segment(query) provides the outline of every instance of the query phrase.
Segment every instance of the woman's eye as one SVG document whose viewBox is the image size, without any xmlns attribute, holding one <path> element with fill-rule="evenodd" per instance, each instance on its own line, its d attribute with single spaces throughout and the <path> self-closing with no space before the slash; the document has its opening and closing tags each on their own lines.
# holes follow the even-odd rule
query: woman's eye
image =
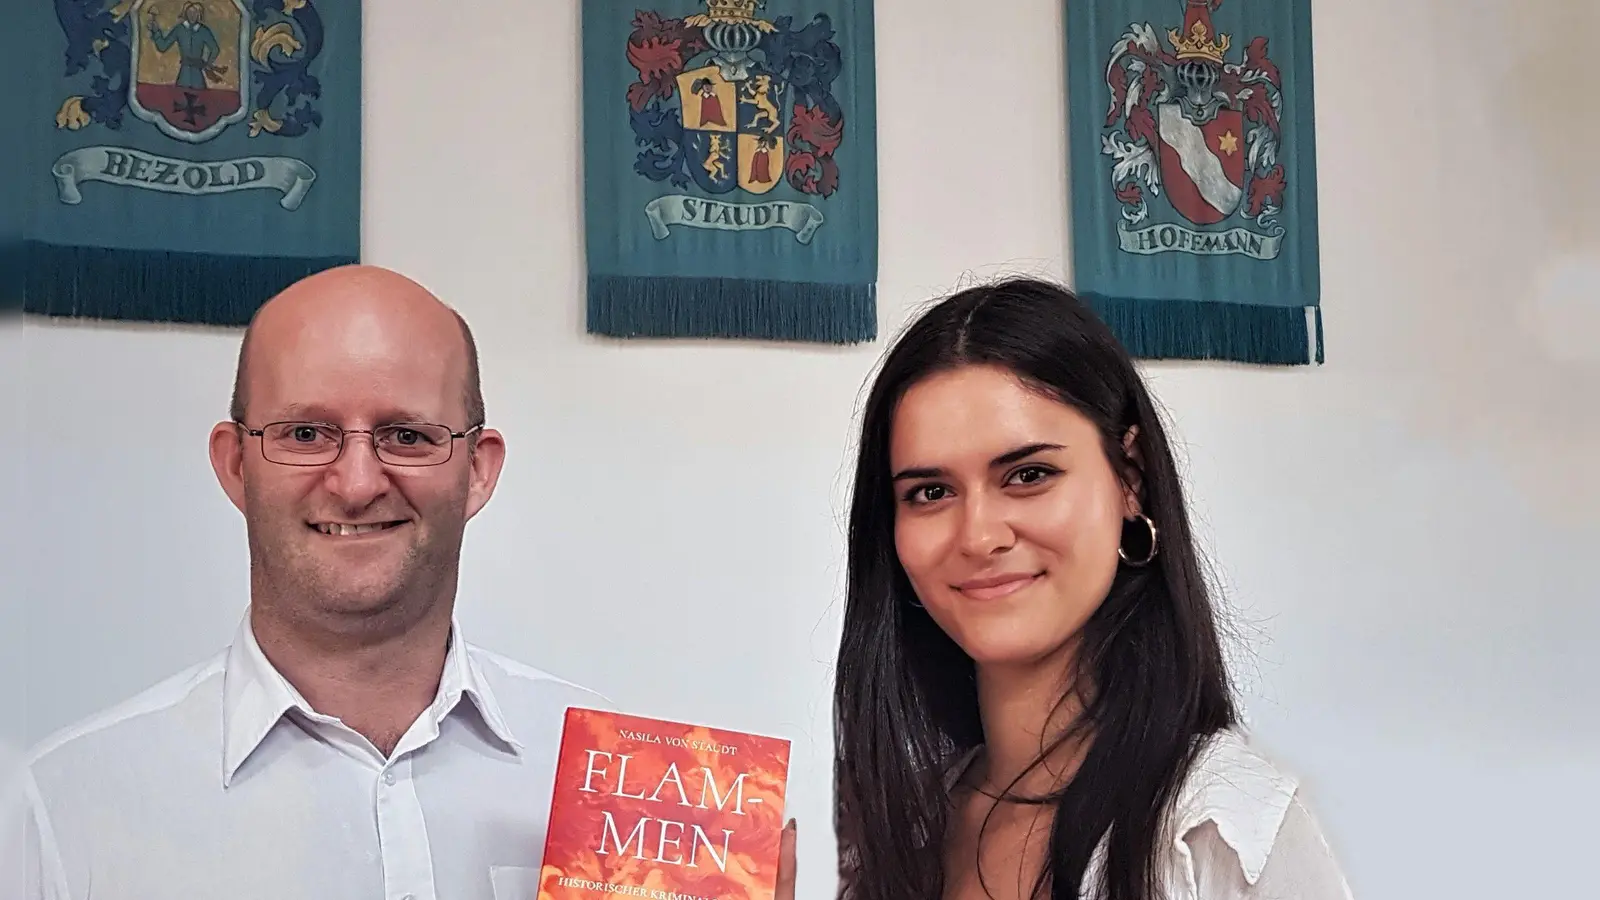
<svg viewBox="0 0 1600 900">
<path fill-rule="evenodd" d="M 1041 483 L 1055 474 L 1055 470 L 1042 466 L 1026 466 L 1013 473 L 1012 480 L 1025 485 L 1032 485 Z"/>
<path fill-rule="evenodd" d="M 944 487 L 937 485 L 923 485 L 912 488 L 905 496 L 906 502 L 917 503 L 927 503 L 936 502 L 946 496 L 948 492 Z"/>
</svg>

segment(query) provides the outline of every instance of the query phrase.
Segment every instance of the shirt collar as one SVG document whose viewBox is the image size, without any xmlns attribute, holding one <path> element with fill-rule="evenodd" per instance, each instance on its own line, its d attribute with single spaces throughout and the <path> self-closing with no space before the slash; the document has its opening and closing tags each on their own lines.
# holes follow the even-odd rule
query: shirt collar
<svg viewBox="0 0 1600 900">
<path fill-rule="evenodd" d="M 1253 885 L 1260 878 L 1283 820 L 1298 787 L 1297 780 L 1276 768 L 1268 759 L 1251 747 L 1244 735 L 1231 727 L 1209 737 L 1198 755 L 1178 800 L 1176 842 L 1181 845 L 1189 832 L 1209 821 L 1214 823 L 1222 840 L 1235 851 L 1246 880 Z"/>
<path fill-rule="evenodd" d="M 325 720 L 266 658 L 255 637 L 247 611 L 227 654 L 224 679 L 222 786 L 227 787 L 238 770 L 288 711 L 296 710 L 309 718 Z M 463 697 L 469 698 L 491 732 L 518 752 L 523 746 L 510 728 L 483 672 L 463 636 L 458 622 L 452 619 L 449 644 L 439 687 L 433 702 L 421 715 L 426 727 L 423 743 L 437 736 L 440 722 L 455 710 Z"/>
</svg>

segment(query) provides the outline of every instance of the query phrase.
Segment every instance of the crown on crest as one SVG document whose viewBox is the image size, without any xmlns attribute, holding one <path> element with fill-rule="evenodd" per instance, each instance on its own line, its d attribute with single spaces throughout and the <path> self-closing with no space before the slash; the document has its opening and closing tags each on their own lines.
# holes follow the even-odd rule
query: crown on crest
<svg viewBox="0 0 1600 900">
<path fill-rule="evenodd" d="M 1183 29 L 1169 29 L 1168 36 L 1174 48 L 1178 60 L 1200 59 L 1220 65 L 1231 42 L 1227 34 L 1217 35 L 1213 26 L 1211 14 L 1220 4 L 1222 0 L 1185 0 L 1185 8 Z"/>
<path fill-rule="evenodd" d="M 1206 24 L 1202 22 L 1197 22 L 1191 27 L 1188 38 L 1184 36 L 1176 29 L 1169 29 L 1169 37 L 1179 60 L 1190 59 L 1202 59 L 1216 63 L 1223 63 L 1224 56 L 1230 45 L 1230 37 L 1226 34 L 1217 35 L 1218 40 L 1213 40 Z"/>
<path fill-rule="evenodd" d="M 765 4 L 760 0 L 706 0 L 709 18 L 715 21 L 731 22 L 738 21 L 749 21 L 753 19 L 758 8 Z"/>
</svg>

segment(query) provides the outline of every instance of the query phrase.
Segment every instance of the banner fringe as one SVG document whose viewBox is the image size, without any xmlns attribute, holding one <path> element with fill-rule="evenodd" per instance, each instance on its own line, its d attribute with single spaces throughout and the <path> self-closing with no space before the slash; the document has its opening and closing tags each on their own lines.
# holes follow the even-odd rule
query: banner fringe
<svg viewBox="0 0 1600 900">
<path fill-rule="evenodd" d="M 875 284 L 814 283 L 720 278 L 590 275 L 587 286 L 587 330 L 593 334 L 617 337 L 724 338 L 851 344 L 876 340 Z"/>
<path fill-rule="evenodd" d="M 142 251 L 28 242 L 24 249 L 24 312 L 55 317 L 228 326 L 245 326 L 261 305 L 297 280 L 326 269 L 358 262 L 356 257 L 299 258 L 239 256 L 154 250 Z"/>
<path fill-rule="evenodd" d="M 1098 314 L 1133 356 L 1151 359 L 1208 360 L 1277 365 L 1307 365 L 1324 362 L 1320 307 L 1290 307 L 1275 307 L 1231 303 L 1112 297 L 1087 291 L 1079 296 Z"/>
<path fill-rule="evenodd" d="M 27 258 L 24 243 L 20 240 L 0 242 L 0 313 L 6 316 L 22 314 L 23 308 L 23 300 L 25 293 L 24 260 Z"/>
</svg>

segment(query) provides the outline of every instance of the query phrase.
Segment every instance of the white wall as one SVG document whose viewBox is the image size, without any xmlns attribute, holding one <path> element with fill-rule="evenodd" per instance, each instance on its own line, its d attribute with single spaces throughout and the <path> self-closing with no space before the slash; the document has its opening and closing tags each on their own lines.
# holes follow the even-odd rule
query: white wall
<svg viewBox="0 0 1600 900">
<path fill-rule="evenodd" d="M 1328 366 L 1312 372 L 1162 364 L 1150 372 L 1177 422 L 1207 543 L 1254 639 L 1248 708 L 1265 744 L 1308 780 L 1361 900 L 1556 895 L 1593 882 L 1581 842 L 1600 797 L 1600 663 L 1593 651 L 1600 614 L 1593 577 L 1600 436 L 1596 263 L 1595 105 L 1586 53 L 1590 0 L 1490 2 L 1342 0 L 1315 8 Z M 828 688 L 836 634 L 852 413 L 881 344 L 857 349 L 599 342 L 582 334 L 576 4 L 477 0 L 454 13 L 422 0 L 367 4 L 366 258 L 411 273 L 462 309 L 480 333 L 491 422 L 508 434 L 512 454 L 498 496 L 468 532 L 461 617 L 478 641 L 595 686 L 638 710 L 785 733 L 797 739 L 791 798 L 802 827 L 802 896 L 831 897 Z M 0 656 L 26 663 L 27 715 L 0 720 L 0 741 L 29 742 L 210 652 L 228 638 L 246 598 L 245 530 L 205 463 L 206 429 L 225 412 L 236 335 L 182 329 L 32 322 L 26 333 L 26 495 L 21 525 L 25 627 L 0 634 Z M 883 328 L 892 334 L 921 300 L 975 278 L 1014 270 L 1068 275 L 1059 1 L 961 3 L 879 0 Z M 475 165 L 487 145 L 516 148 L 521 166 Z M 978 125 L 958 121 L 958 109 L 1004 109 L 1004 119 Z M 740 636 L 709 651 L 706 621 Z M 1534 288 L 1565 265 L 1566 295 Z M 412 66 L 418 59 L 465 77 L 442 79 Z"/>
</svg>

